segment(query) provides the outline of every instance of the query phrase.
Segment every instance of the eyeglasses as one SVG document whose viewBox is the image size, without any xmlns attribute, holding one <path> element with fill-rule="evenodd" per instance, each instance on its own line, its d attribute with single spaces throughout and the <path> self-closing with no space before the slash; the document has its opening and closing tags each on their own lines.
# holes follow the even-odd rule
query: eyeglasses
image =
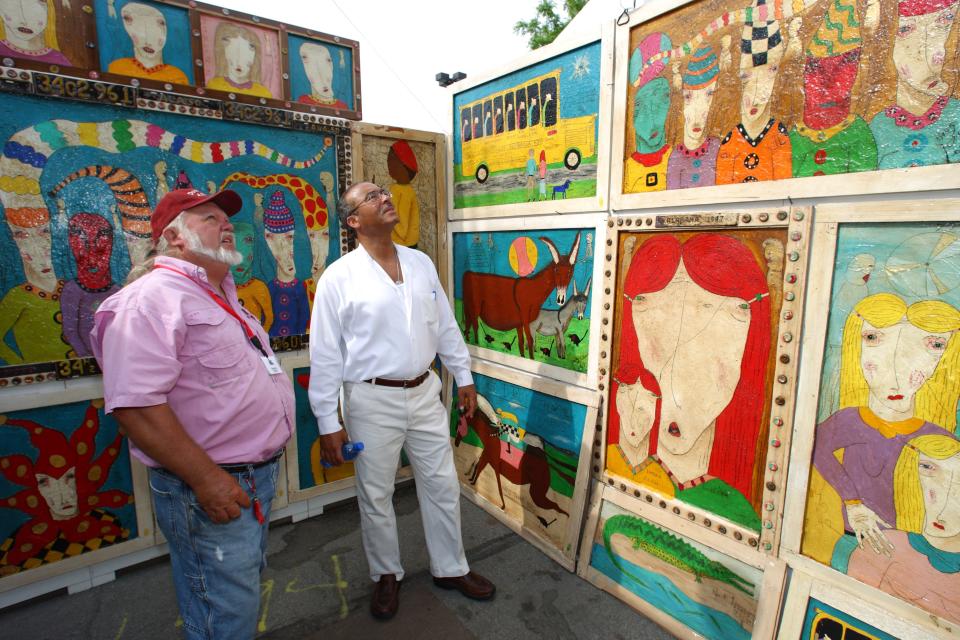
<svg viewBox="0 0 960 640">
<path fill-rule="evenodd" d="M 386 189 L 380 188 L 371 191 L 356 205 L 348 212 L 347 217 L 351 216 L 357 209 L 365 204 L 373 202 L 383 198 L 392 199 L 392 193 Z"/>
</svg>

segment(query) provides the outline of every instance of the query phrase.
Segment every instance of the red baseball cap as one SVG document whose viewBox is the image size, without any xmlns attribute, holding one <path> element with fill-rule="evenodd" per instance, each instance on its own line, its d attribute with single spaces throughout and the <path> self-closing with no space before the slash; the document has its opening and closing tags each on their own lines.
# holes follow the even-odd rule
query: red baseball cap
<svg viewBox="0 0 960 640">
<path fill-rule="evenodd" d="M 222 209 L 227 216 L 232 216 L 242 209 L 242 198 L 234 191 L 225 189 L 213 194 L 206 194 L 194 188 L 188 189 L 178 189 L 168 192 L 158 203 L 151 216 L 152 239 L 155 244 L 164 230 L 179 214 L 207 202 L 213 202 Z"/>
</svg>

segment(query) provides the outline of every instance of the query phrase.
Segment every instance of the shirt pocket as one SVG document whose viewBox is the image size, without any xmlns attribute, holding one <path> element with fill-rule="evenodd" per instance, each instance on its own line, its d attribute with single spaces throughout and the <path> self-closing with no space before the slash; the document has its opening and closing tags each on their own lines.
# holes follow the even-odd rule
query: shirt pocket
<svg viewBox="0 0 960 640">
<path fill-rule="evenodd" d="M 436 296 L 436 292 L 430 292 L 426 293 L 419 293 L 415 294 L 415 302 L 418 306 L 422 317 L 425 324 L 432 327 L 438 325 L 438 310 Z"/>
<path fill-rule="evenodd" d="M 185 338 L 181 351 L 182 355 L 194 357 L 210 352 L 226 345 L 232 333 L 224 323 L 227 319 L 227 314 L 220 308 L 205 308 L 186 312 L 183 317 L 186 328 Z"/>
<path fill-rule="evenodd" d="M 246 350 L 251 347 L 241 343 L 217 348 L 197 356 L 200 367 L 200 371 L 203 382 L 210 387 L 217 387 L 245 375 L 251 368 L 250 364 L 245 361 Z"/>
</svg>

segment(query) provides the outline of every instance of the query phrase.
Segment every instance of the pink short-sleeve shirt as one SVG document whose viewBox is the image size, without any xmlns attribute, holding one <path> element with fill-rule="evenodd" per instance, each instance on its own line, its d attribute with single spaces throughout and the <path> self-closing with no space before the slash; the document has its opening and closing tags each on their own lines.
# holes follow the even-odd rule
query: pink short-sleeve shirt
<svg viewBox="0 0 960 640">
<path fill-rule="evenodd" d="M 107 299 L 97 310 L 91 337 L 92 349 L 103 371 L 105 410 L 109 413 L 118 408 L 169 404 L 189 436 L 218 464 L 265 461 L 283 447 L 292 435 L 294 422 L 294 399 L 292 385 L 285 373 L 271 375 L 238 320 L 226 312 L 210 295 L 214 290 L 201 267 L 172 257 L 158 257 L 155 264 L 169 267 L 152 271 Z M 232 277 L 228 275 L 221 284 L 230 306 L 257 335 L 263 348 L 272 356 L 268 335 L 255 318 L 240 305 Z M 160 466 L 130 442 L 131 453 L 150 467 Z"/>
</svg>

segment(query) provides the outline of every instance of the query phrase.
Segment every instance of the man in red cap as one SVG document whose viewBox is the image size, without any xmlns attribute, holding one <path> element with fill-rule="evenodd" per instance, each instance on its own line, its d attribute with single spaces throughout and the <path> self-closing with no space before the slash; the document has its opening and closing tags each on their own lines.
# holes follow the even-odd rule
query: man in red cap
<svg viewBox="0 0 960 640">
<path fill-rule="evenodd" d="M 113 414 L 130 440 L 130 452 L 148 466 L 158 525 L 169 544 L 174 581 L 185 634 L 189 638 L 254 638 L 259 605 L 260 573 L 264 564 L 269 514 L 277 477 L 279 455 L 294 430 L 294 401 L 292 385 L 279 366 L 262 325 L 240 304 L 229 267 L 243 259 L 236 249 L 230 217 L 242 209 L 241 197 L 229 189 L 210 195 L 194 189 L 177 189 L 162 197 L 150 219 L 157 255 L 138 278 L 98 307 L 91 336 L 92 349 L 103 371 L 105 410 Z"/>
</svg>

